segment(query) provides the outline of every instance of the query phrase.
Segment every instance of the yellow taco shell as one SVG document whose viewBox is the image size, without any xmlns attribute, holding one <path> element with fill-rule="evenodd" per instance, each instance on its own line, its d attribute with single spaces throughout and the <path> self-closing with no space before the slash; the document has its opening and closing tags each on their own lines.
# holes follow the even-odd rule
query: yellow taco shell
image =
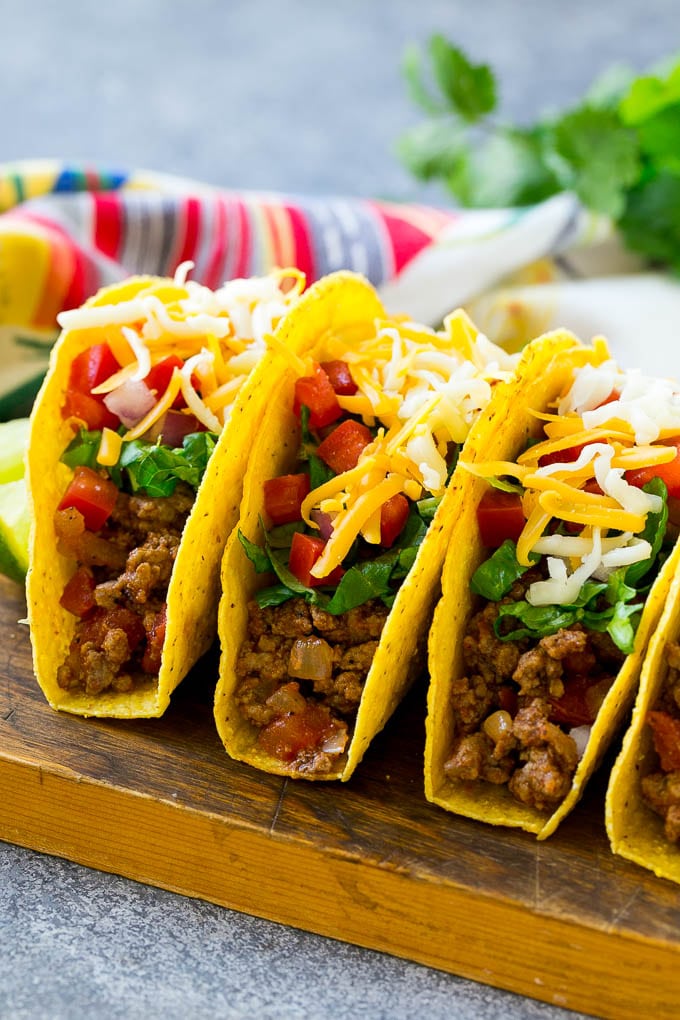
<svg viewBox="0 0 680 1020">
<path fill-rule="evenodd" d="M 454 720 L 449 706 L 453 679 L 464 675 L 463 638 L 469 620 L 475 610 L 476 596 L 470 591 L 470 577 L 489 553 L 482 545 L 476 520 L 476 507 L 488 483 L 469 473 L 462 481 L 461 507 L 442 572 L 442 595 L 435 610 L 429 637 L 428 655 L 430 676 L 425 753 L 425 791 L 428 800 L 451 812 L 491 824 L 521 828 L 543 839 L 551 835 L 581 797 L 585 786 L 622 723 L 633 700 L 646 647 L 660 616 L 679 550 L 666 563 L 650 592 L 637 630 L 634 651 L 626 659 L 600 709 L 568 794 L 551 815 L 517 801 L 504 785 L 449 779 L 443 770 L 454 738 Z M 466 461 L 514 461 L 531 437 L 539 434 L 540 424 L 530 411 L 544 411 L 566 387 L 574 369 L 588 363 L 597 364 L 606 357 L 602 347 L 586 347 L 568 332 L 557 332 L 530 342 L 523 354 L 513 386 L 498 390 L 488 408 L 483 429 L 476 430 L 475 441 L 465 451 Z"/>
<path fill-rule="evenodd" d="M 680 883 L 680 846 L 669 842 L 664 835 L 663 819 L 644 802 L 641 789 L 641 779 L 654 769 L 656 758 L 650 728 L 645 722 L 647 713 L 654 705 L 664 682 L 668 669 L 665 653 L 668 643 L 680 640 L 680 545 L 669 559 L 672 579 L 663 611 L 651 640 L 642 669 L 639 689 L 630 726 L 624 736 L 622 747 L 611 773 L 605 800 L 605 816 L 607 832 L 613 852 L 650 870 L 659 877 Z"/>
<path fill-rule="evenodd" d="M 399 589 L 387 619 L 366 680 L 348 746 L 335 768 L 328 772 L 303 774 L 259 749 L 256 729 L 240 714 L 235 695 L 237 685 L 236 662 L 247 631 L 247 603 L 264 582 L 245 555 L 235 529 L 227 545 L 222 566 L 222 591 L 218 627 L 222 652 L 214 711 L 218 732 L 229 755 L 263 770 L 280 775 L 317 780 L 349 780 L 375 735 L 383 728 L 412 682 L 424 669 L 428 626 L 438 594 L 441 568 L 457 511 L 459 492 L 455 479 L 450 482 L 407 576 Z M 238 530 L 251 542 L 262 543 L 260 519 L 264 512 L 263 485 L 266 480 L 293 470 L 299 447 L 299 425 L 292 410 L 296 373 L 292 367 L 277 381 L 251 449 L 251 464 L 244 483 L 244 494 Z M 320 340 L 324 333 L 356 324 L 371 327 L 375 318 L 385 318 L 385 311 L 376 311 L 375 300 L 364 296 L 360 300 L 344 301 L 332 320 L 329 305 L 318 308 L 327 318 L 314 323 Z"/>
</svg>

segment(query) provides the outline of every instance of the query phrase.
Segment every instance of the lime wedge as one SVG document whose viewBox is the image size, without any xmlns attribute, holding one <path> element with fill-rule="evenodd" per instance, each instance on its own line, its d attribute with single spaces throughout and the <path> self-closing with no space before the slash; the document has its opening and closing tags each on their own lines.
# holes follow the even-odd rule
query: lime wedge
<svg viewBox="0 0 680 1020">
<path fill-rule="evenodd" d="M 24 455 L 28 441 L 29 421 L 26 417 L 0 423 L 0 484 L 16 480 L 23 477 L 24 471 Z"/>
<path fill-rule="evenodd" d="M 23 585 L 28 565 L 28 541 L 30 524 L 25 481 L 21 479 L 0 484 L 0 573 Z"/>
</svg>

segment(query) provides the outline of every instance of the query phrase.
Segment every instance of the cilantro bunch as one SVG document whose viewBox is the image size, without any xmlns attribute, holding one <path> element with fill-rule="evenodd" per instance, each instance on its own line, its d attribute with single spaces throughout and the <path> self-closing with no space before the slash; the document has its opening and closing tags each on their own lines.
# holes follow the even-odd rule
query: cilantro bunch
<svg viewBox="0 0 680 1020">
<path fill-rule="evenodd" d="M 404 68 L 412 96 L 428 117 L 401 138 L 397 150 L 406 167 L 421 180 L 439 180 L 464 207 L 519 206 L 539 202 L 561 191 L 572 190 L 587 208 L 612 218 L 628 247 L 652 263 L 680 271 L 680 57 L 640 77 L 621 68 L 613 68 L 593 85 L 580 105 L 559 115 L 547 117 L 530 126 L 506 124 L 497 119 L 497 80 L 487 64 L 476 64 L 439 34 L 430 38 L 426 58 L 415 45 L 407 51 Z"/>
</svg>

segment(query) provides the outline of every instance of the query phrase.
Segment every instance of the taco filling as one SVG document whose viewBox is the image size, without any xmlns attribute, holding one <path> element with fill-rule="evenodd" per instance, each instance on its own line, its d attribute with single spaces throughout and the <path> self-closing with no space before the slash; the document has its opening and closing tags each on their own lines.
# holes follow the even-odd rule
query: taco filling
<svg viewBox="0 0 680 1020">
<path fill-rule="evenodd" d="M 228 420 L 238 392 L 266 348 L 266 338 L 299 295 L 305 281 L 296 271 L 282 271 L 267 278 L 231 281 L 215 292 L 185 279 L 186 263 L 173 281 L 144 281 L 130 299 L 114 305 L 87 306 L 59 317 L 62 328 L 87 332 L 92 342 L 73 359 L 61 413 L 75 434 L 60 459 L 70 476 L 53 519 L 58 552 L 74 561 L 73 571 L 62 592 L 59 605 L 78 619 L 66 658 L 56 669 L 59 687 L 97 695 L 107 690 L 124 691 L 156 682 L 166 629 L 167 591 L 184 526 L 219 435 Z"/>
<path fill-rule="evenodd" d="M 466 675 L 454 680 L 450 698 L 456 733 L 444 769 L 450 780 L 504 784 L 516 800 L 539 811 L 552 812 L 567 795 L 599 709 L 625 658 L 633 651 L 637 626 L 648 592 L 677 532 L 668 520 L 668 497 L 680 497 L 680 397 L 669 381 L 646 378 L 636 372 L 622 373 L 611 360 L 577 369 L 554 413 L 535 413 L 545 432 L 513 462 L 478 463 L 463 466 L 491 482 L 477 509 L 477 523 L 484 546 L 493 551 L 472 576 L 471 588 L 481 601 L 462 638 Z"/>
<path fill-rule="evenodd" d="M 259 545 L 238 536 L 257 573 L 270 574 L 274 583 L 259 590 L 249 605 L 247 633 L 236 662 L 238 711 L 257 729 L 257 744 L 263 752 L 300 773 L 328 773 L 347 749 L 361 696 L 392 604 L 434 516 L 471 425 L 489 401 L 494 383 L 510 374 L 514 360 L 476 331 L 461 312 L 449 315 L 441 333 L 403 321 L 378 321 L 370 335 L 326 337 L 312 360 L 297 363 L 293 407 L 299 423 L 298 459 L 292 473 L 267 480 L 262 491 L 264 541 Z"/>
<path fill-rule="evenodd" d="M 651 729 L 653 745 L 657 758 L 655 766 L 641 781 L 642 794 L 646 803 L 663 818 L 665 838 L 671 843 L 680 843 L 680 644 L 671 641 L 666 647 L 667 672 L 662 689 L 652 710 L 647 713 L 646 722 Z"/>
</svg>

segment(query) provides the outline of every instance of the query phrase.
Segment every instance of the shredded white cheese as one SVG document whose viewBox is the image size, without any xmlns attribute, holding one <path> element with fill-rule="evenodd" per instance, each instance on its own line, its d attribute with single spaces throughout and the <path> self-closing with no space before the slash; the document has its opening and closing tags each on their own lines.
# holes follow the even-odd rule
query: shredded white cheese
<svg viewBox="0 0 680 1020">
<path fill-rule="evenodd" d="M 662 499 L 628 482 L 625 476 L 627 468 L 654 467 L 674 459 L 674 449 L 648 445 L 680 433 L 680 391 L 670 380 L 649 378 L 636 371 L 622 372 L 611 358 L 598 365 L 587 365 L 576 371 L 571 387 L 558 404 L 558 418 L 545 414 L 548 439 L 523 453 L 516 476 L 526 488 L 524 500 L 528 517 L 535 504 L 529 497 L 534 490 L 541 508 L 549 507 L 549 513 L 541 515 L 535 512 L 525 528 L 522 549 L 531 552 L 547 556 L 548 579 L 532 583 L 526 595 L 532 605 L 567 604 L 575 600 L 585 579 L 606 580 L 613 570 L 648 559 L 652 554 L 652 545 L 626 526 L 635 517 L 641 531 L 648 514 L 661 511 Z M 552 515 L 567 522 L 582 522 L 581 534 L 544 534 Z M 572 445 L 582 446 L 577 458 L 561 460 L 555 446 L 568 452 L 570 436 L 576 437 Z M 542 454 L 550 453 L 552 462 L 540 467 Z M 583 489 L 591 479 L 599 488 Z"/>
<path fill-rule="evenodd" d="M 208 429 L 219 433 L 228 419 L 239 389 L 267 349 L 267 337 L 298 298 L 304 285 L 304 276 L 296 269 L 276 271 L 265 277 L 231 280 L 215 291 L 186 278 L 193 264 L 185 262 L 178 267 L 174 280 L 153 280 L 133 298 L 116 304 L 85 307 L 61 313 L 58 320 L 63 329 L 107 330 L 106 339 L 120 365 L 119 370 L 97 387 L 97 393 L 112 393 L 127 380 L 143 381 L 155 365 L 171 354 L 178 354 L 184 363 L 181 373 L 181 391 L 188 408 Z M 157 393 L 157 416 L 166 412 L 169 401 Z M 283 292 L 283 280 L 294 280 L 293 286 Z M 194 371 L 200 379 L 200 389 L 192 384 Z"/>
<path fill-rule="evenodd" d="M 516 360 L 479 333 L 465 314 L 459 311 L 448 317 L 441 332 L 404 320 L 379 321 L 361 337 L 330 336 L 314 356 L 320 361 L 345 360 L 358 390 L 356 396 L 340 399 L 341 407 L 360 415 L 366 425 L 381 424 L 377 440 L 364 450 L 349 482 L 349 471 L 335 477 L 330 485 L 310 493 L 303 505 L 303 517 L 312 527 L 316 526 L 310 514 L 317 507 L 334 513 L 333 532 L 312 572 L 317 577 L 326 577 L 342 560 L 341 551 L 360 534 L 370 543 L 380 541 L 380 508 L 394 490 L 416 499 L 424 493 L 443 495 L 447 481 L 447 456 L 451 443 L 462 444 L 480 412 L 489 403 L 494 384 L 511 376 Z M 364 509 L 361 514 L 355 508 L 358 502 Z M 346 521 L 355 522 L 353 530 L 346 525 Z"/>
</svg>

